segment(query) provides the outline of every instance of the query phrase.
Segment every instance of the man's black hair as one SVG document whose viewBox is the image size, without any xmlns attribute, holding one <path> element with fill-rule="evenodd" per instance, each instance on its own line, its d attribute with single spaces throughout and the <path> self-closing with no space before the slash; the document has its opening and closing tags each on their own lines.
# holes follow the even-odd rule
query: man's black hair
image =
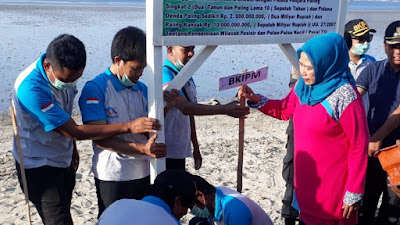
<svg viewBox="0 0 400 225">
<path fill-rule="evenodd" d="M 197 190 L 198 190 L 202 192 L 207 195 L 210 194 L 215 194 L 216 192 L 216 188 L 205 180 L 205 179 L 201 177 L 196 175 L 192 175 L 194 181 L 196 185 Z"/>
<path fill-rule="evenodd" d="M 118 56 L 125 61 L 131 61 L 136 60 L 141 62 L 146 59 L 146 36 L 144 32 L 140 29 L 136 27 L 129 26 L 117 32 L 113 39 L 111 49 L 111 58 L 114 63 L 114 57 Z"/>
<path fill-rule="evenodd" d="M 46 53 L 46 58 L 54 68 L 61 70 L 64 68 L 67 68 L 71 70 L 79 70 L 84 68 L 86 64 L 86 52 L 84 44 L 78 39 L 75 36 L 67 34 L 61 34 L 52 41 L 47 48 Z"/>
<path fill-rule="evenodd" d="M 181 204 L 188 207 L 192 204 L 198 201 L 195 196 L 196 191 L 196 187 L 191 174 L 184 170 L 178 169 L 169 169 L 159 174 L 156 178 L 153 185 L 151 186 L 149 194 L 161 198 L 172 210 L 175 205 L 175 201 L 176 197 L 181 197 Z"/>
<path fill-rule="evenodd" d="M 345 30 L 344 35 L 344 39 L 347 46 L 349 50 L 351 49 L 352 45 L 352 39 L 351 35 L 347 32 Z"/>
</svg>

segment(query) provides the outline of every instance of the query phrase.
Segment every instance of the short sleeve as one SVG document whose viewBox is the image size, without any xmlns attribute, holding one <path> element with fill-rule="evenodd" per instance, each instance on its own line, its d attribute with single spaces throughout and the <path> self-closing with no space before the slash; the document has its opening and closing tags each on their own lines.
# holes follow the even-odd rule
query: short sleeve
<svg viewBox="0 0 400 225">
<path fill-rule="evenodd" d="M 252 216 L 251 212 L 245 204 L 239 200 L 233 197 L 229 196 L 225 197 L 229 199 L 224 207 L 224 223 L 230 225 L 250 225 L 252 221 Z"/>
<path fill-rule="evenodd" d="M 17 93 L 17 97 L 22 109 L 32 116 L 43 128 L 47 132 L 52 130 L 66 123 L 70 119 L 70 115 L 61 108 L 52 98 L 52 93 L 50 89 L 46 86 L 33 85 L 28 82 L 23 82 L 18 89 Z"/>
<path fill-rule="evenodd" d="M 356 86 L 362 88 L 367 91 L 369 90 L 369 85 L 371 81 L 371 75 L 370 77 L 372 67 L 369 64 L 361 73 L 357 79 L 356 82 Z"/>
<path fill-rule="evenodd" d="M 173 72 L 168 69 L 167 67 L 163 66 L 162 70 L 163 74 L 163 82 L 162 80 L 163 86 L 162 84 L 163 88 L 164 88 L 168 86 L 174 78 L 174 76 Z M 180 89 L 180 94 L 178 95 L 183 96 L 185 95 L 183 93 Z"/>
<path fill-rule="evenodd" d="M 86 123 L 84 122 L 99 120 L 106 120 L 107 117 L 104 106 L 105 98 L 105 90 L 96 83 L 92 81 L 88 81 L 85 85 L 82 91 L 81 95 L 79 99 L 79 105 L 82 117 L 82 122 Z"/>
</svg>

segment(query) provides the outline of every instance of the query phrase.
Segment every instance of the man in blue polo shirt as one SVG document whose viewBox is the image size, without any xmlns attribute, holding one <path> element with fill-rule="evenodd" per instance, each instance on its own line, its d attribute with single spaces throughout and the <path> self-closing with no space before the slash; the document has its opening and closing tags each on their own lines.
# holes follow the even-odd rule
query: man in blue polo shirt
<svg viewBox="0 0 400 225">
<path fill-rule="evenodd" d="M 234 117 L 243 117 L 249 113 L 249 108 L 244 106 L 239 106 L 236 101 L 223 105 L 207 105 L 197 104 L 197 94 L 195 84 L 192 77 L 182 88 L 179 96 L 174 107 L 168 109 L 168 113 L 165 118 L 165 138 L 168 149 L 168 153 L 166 161 L 166 165 L 167 169 L 185 169 L 185 158 L 192 156 L 191 147 L 191 142 L 193 145 L 193 155 L 196 170 L 200 168 L 202 163 L 202 159 L 199 148 L 196 132 L 194 115 L 211 115 L 222 114 Z M 174 78 L 184 66 L 194 55 L 195 46 L 167 46 L 167 58 L 164 63 L 163 70 L 163 87 L 167 87 Z"/>
<path fill-rule="evenodd" d="M 375 58 L 365 53 L 370 49 L 370 43 L 373 37 L 372 33 L 376 33 L 376 29 L 370 29 L 368 25 L 364 20 L 360 19 L 356 19 L 350 21 L 345 25 L 344 38 L 348 47 L 350 60 L 348 65 L 351 73 L 355 79 L 357 79 L 366 66 L 371 63 L 376 61 Z M 368 95 L 364 95 L 362 98 L 366 111 L 368 111 L 369 105 Z"/>
<path fill-rule="evenodd" d="M 125 133 L 132 133 L 153 132 L 161 127 L 155 119 L 145 118 L 139 121 L 131 121 L 114 125 L 101 125 L 95 126 L 77 125 L 71 117 L 74 99 L 77 92 L 75 85 L 77 79 L 81 77 L 86 63 L 86 52 L 83 43 L 72 35 L 62 34 L 54 39 L 49 45 L 45 53 L 36 61 L 21 73 L 16 80 L 12 96 L 20 137 L 20 143 L 27 183 L 29 199 L 35 206 L 44 224 L 56 225 L 73 224 L 70 212 L 72 193 L 75 183 L 75 172 L 78 167 L 79 157 L 74 140 L 90 139 L 115 135 Z M 22 189 L 20 162 L 15 138 L 12 152 L 15 159 L 20 184 Z"/>
<path fill-rule="evenodd" d="M 204 220 L 201 223 L 197 217 L 192 219 L 189 224 L 210 224 L 233 225 L 271 225 L 273 224 L 269 217 L 259 205 L 252 200 L 236 191 L 226 187 L 215 187 L 201 177 L 196 175 L 192 175 L 197 188 L 196 196 L 198 200 L 204 208 L 203 209 L 209 211 L 208 221 Z M 198 214 L 201 211 L 196 209 L 197 213 L 192 209 L 192 213 Z"/>
<path fill-rule="evenodd" d="M 104 72 L 85 84 L 79 102 L 82 115 L 82 121 L 86 124 L 94 125 L 101 124 L 115 124 L 138 119 L 147 116 L 147 87 L 139 80 L 146 65 L 146 37 L 143 31 L 135 27 L 126 27 L 116 33 L 112 41 L 111 54 L 112 65 Z M 92 171 L 94 174 L 98 200 L 99 216 L 110 205 L 115 201 L 123 198 L 140 199 L 144 197 L 145 191 L 150 186 L 150 168 L 149 157 L 166 157 L 166 144 L 155 142 L 156 134 L 150 138 L 146 134 L 123 134 L 116 136 L 93 141 Z M 163 93 L 168 103 L 168 93 Z"/>
<path fill-rule="evenodd" d="M 382 200 L 376 224 L 397 224 L 400 216 L 400 200 L 390 189 L 387 185 L 387 175 L 381 166 L 377 158 L 373 157 L 374 153 L 381 148 L 387 147 L 395 144 L 400 135 L 400 127 L 397 126 L 393 127 L 390 116 L 400 104 L 400 21 L 394 21 L 386 28 L 384 40 L 384 49 L 387 55 L 387 59 L 370 64 L 365 68 L 356 82 L 357 88 L 361 95 L 368 94 L 370 103 L 367 117 L 368 121 L 369 129 L 371 135 L 369 147 L 369 156 L 367 175 L 363 203 L 360 209 L 359 224 L 373 224 L 375 212 L 380 196 L 383 192 Z"/>
<path fill-rule="evenodd" d="M 141 200 L 126 199 L 118 200 L 105 210 L 99 220 L 99 225 L 119 225 L 132 224 L 155 225 L 182 225 L 179 221 L 196 202 L 198 202 L 195 195 L 196 191 L 196 187 L 191 174 L 183 170 L 171 169 L 163 172 L 158 175 L 155 180 L 149 191 L 149 195 Z"/>
</svg>

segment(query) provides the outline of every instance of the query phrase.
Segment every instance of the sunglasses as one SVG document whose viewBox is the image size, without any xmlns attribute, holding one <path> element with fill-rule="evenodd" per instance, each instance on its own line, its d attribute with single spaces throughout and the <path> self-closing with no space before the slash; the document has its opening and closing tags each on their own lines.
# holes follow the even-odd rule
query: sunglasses
<svg viewBox="0 0 400 225">
<path fill-rule="evenodd" d="M 360 43 L 369 42 L 371 42 L 373 38 L 373 35 L 371 34 L 364 34 L 364 35 L 356 37 L 351 38 L 354 39 L 359 40 Z"/>
</svg>

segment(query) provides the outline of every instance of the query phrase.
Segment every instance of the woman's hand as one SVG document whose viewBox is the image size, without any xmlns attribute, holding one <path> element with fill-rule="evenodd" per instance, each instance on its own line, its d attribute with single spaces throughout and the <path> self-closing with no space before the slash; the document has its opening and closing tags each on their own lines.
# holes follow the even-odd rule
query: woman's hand
<svg viewBox="0 0 400 225">
<path fill-rule="evenodd" d="M 359 204 L 358 202 L 352 205 L 348 205 L 344 203 L 343 204 L 342 208 L 343 210 L 343 217 L 347 218 L 348 220 L 353 213 L 357 213 L 357 212 L 359 208 Z"/>
<path fill-rule="evenodd" d="M 256 103 L 260 101 L 260 96 L 255 94 L 251 88 L 246 85 L 245 85 L 238 87 L 238 97 L 239 99 L 243 98 L 247 98 L 249 101 L 254 102 Z"/>
</svg>

